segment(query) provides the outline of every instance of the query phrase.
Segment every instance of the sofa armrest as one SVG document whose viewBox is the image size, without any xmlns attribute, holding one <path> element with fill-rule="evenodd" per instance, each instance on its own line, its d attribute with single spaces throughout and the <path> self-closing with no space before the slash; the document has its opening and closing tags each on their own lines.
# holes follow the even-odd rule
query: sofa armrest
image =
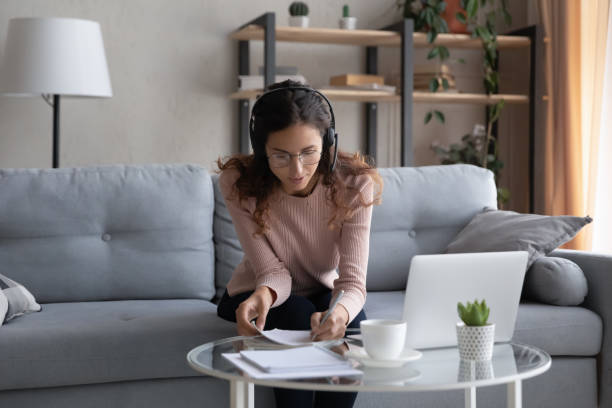
<svg viewBox="0 0 612 408">
<path fill-rule="evenodd" d="M 603 325 L 603 335 L 601 351 L 598 357 L 599 375 L 599 407 L 612 407 L 612 255 L 607 255 L 584 251 L 564 250 L 559 249 L 548 255 L 570 259 L 579 265 L 584 272 L 588 283 L 588 294 L 582 306 L 591 310 L 601 317 Z"/>
</svg>

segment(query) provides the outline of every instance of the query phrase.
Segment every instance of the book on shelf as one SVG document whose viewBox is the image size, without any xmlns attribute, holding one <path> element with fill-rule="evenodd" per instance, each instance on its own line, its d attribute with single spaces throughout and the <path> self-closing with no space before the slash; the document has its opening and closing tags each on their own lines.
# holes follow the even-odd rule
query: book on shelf
<svg viewBox="0 0 612 408">
<path fill-rule="evenodd" d="M 238 91 L 251 90 L 260 90 L 264 88 L 264 75 L 238 75 Z M 291 80 L 299 82 L 303 84 L 307 84 L 306 80 L 304 76 L 299 74 L 297 75 L 276 75 L 274 83 L 281 82 L 287 80 Z"/>
<path fill-rule="evenodd" d="M 341 74 L 343 75 L 334 76 L 330 78 L 329 84 L 332 86 L 352 86 L 369 84 L 373 84 L 384 85 L 384 77 L 379 75 L 363 74 Z"/>
<path fill-rule="evenodd" d="M 445 74 L 448 75 L 452 75 L 451 69 L 447 64 L 433 63 L 426 64 L 414 64 L 414 74 L 441 75 Z"/>
</svg>

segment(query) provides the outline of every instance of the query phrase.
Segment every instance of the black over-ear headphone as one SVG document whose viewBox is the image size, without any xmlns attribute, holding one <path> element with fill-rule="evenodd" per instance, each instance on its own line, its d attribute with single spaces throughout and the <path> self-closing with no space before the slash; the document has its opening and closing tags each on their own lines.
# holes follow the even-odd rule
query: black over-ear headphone
<svg viewBox="0 0 612 408">
<path fill-rule="evenodd" d="M 257 105 L 265 96 L 278 92 L 288 90 L 303 90 L 315 93 L 322 97 L 329 107 L 330 114 L 331 118 L 330 125 L 323 137 L 323 147 L 324 151 L 334 145 L 334 153 L 332 162 L 330 167 L 330 171 L 334 170 L 336 164 L 338 149 L 338 135 L 335 130 L 335 118 L 332 106 L 329 100 L 320 92 L 312 88 L 304 86 L 294 86 L 292 87 L 284 87 L 271 90 L 264 93 L 258 97 L 253 106 L 249 123 L 249 133 L 252 146 L 255 154 L 264 154 L 266 153 L 260 150 L 266 148 L 263 146 L 258 146 L 255 141 L 254 122 L 255 122 L 254 113 Z"/>
</svg>

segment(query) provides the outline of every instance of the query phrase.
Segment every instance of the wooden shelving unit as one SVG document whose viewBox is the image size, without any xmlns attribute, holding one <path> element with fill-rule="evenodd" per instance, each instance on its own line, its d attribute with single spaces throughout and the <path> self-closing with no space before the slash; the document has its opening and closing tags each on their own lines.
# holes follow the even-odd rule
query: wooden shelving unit
<svg viewBox="0 0 612 408">
<path fill-rule="evenodd" d="M 275 31 L 276 41 L 285 42 L 296 42 L 322 44 L 331 44 L 365 46 L 381 46 L 400 47 L 402 37 L 397 31 L 377 30 L 348 30 L 328 28 L 305 28 L 278 26 Z M 478 49 L 482 47 L 480 40 L 471 38 L 468 34 L 438 34 L 435 44 L 455 48 Z M 261 26 L 250 24 L 229 35 L 231 39 L 246 41 L 264 39 L 264 30 Z M 504 36 L 498 36 L 498 43 L 499 49 L 517 48 L 528 47 L 531 42 L 530 37 Z M 415 48 L 424 48 L 432 46 L 427 42 L 426 33 L 413 33 L 413 44 Z"/>
<path fill-rule="evenodd" d="M 392 26 L 379 30 L 347 30 L 328 28 L 304 28 L 276 26 L 274 13 L 266 13 L 231 33 L 228 37 L 238 41 L 239 63 L 238 75 L 249 75 L 249 41 L 264 41 L 264 83 L 266 87 L 275 81 L 275 42 L 289 42 L 319 44 L 351 45 L 366 47 L 365 74 L 378 74 L 377 63 L 378 47 L 399 47 L 401 55 L 401 75 L 402 81 L 397 94 L 380 91 L 336 89 L 319 89 L 329 98 L 336 101 L 353 101 L 365 103 L 366 127 L 366 154 L 376 158 L 377 102 L 401 103 L 401 162 L 403 166 L 411 166 L 413 162 L 412 143 L 412 103 L 444 103 L 489 105 L 503 99 L 507 104 L 529 104 L 530 118 L 530 175 L 531 179 L 530 200 L 533 201 L 533 171 L 535 92 L 535 42 L 541 35 L 535 26 L 516 31 L 508 35 L 498 36 L 498 50 L 522 48 L 530 48 L 531 63 L 529 95 L 513 94 L 503 94 L 489 95 L 484 94 L 440 92 L 434 93 L 413 91 L 413 49 L 431 47 L 427 42 L 426 33 L 413 33 L 413 20 L 406 19 Z M 263 91 L 261 90 L 233 92 L 229 97 L 238 101 L 240 138 L 240 151 L 249 152 L 248 126 L 250 101 Z M 482 49 L 481 41 L 464 34 L 438 34 L 435 44 L 454 48 L 469 49 Z"/>
<path fill-rule="evenodd" d="M 425 103 L 456 103 L 479 104 L 486 105 L 493 104 L 503 99 L 507 104 L 525 104 L 529 103 L 529 95 L 504 94 L 486 95 L 487 94 L 464 93 L 440 92 L 436 93 L 424 92 L 413 92 L 413 101 Z M 382 91 L 369 91 L 334 89 L 324 89 L 317 89 L 331 100 L 342 101 L 375 102 L 401 102 L 401 96 Z M 260 89 L 258 90 L 239 91 L 230 94 L 230 99 L 254 99 L 264 91 Z"/>
</svg>

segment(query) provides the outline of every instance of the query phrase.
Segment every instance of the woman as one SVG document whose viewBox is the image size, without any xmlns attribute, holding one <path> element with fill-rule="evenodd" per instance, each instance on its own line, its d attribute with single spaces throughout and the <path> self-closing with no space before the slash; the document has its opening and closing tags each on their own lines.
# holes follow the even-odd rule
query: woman
<svg viewBox="0 0 612 408">
<path fill-rule="evenodd" d="M 372 205 L 380 203 L 382 180 L 377 171 L 358 154 L 350 155 L 336 151 L 337 140 L 334 136 L 333 111 L 327 100 L 317 92 L 297 82 L 287 81 L 270 86 L 254 105 L 249 128 L 254 155 L 235 155 L 224 162 L 217 161 L 221 171 L 219 184 L 245 256 L 236 269 L 218 306 L 218 316 L 236 323 L 239 335 L 256 335 L 258 331 L 250 324 L 253 319 L 259 329 L 280 329 L 309 330 L 318 341 L 344 337 L 346 327 L 359 327 L 359 322 L 366 318 L 363 310 L 366 294 L 365 287 Z M 277 407 L 308 407 L 317 406 L 352 407 L 356 394 L 275 389 Z M 343 289 L 344 294 L 325 323 L 319 324 L 333 299 Z"/>
</svg>

